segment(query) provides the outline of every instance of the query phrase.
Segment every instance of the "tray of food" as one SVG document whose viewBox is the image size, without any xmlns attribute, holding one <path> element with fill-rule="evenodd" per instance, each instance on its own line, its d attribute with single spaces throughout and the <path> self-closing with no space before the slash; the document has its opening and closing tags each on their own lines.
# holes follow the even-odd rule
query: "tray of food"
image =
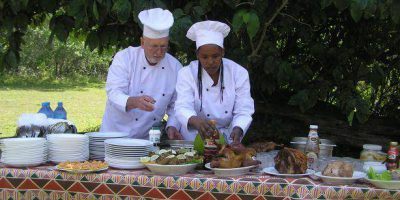
<svg viewBox="0 0 400 200">
<path fill-rule="evenodd" d="M 297 177 L 306 176 L 314 174 L 314 170 L 307 169 L 307 158 L 305 154 L 301 151 L 296 149 L 284 147 L 283 149 L 279 150 L 279 151 L 274 158 L 274 166 L 264 168 L 263 171 L 264 173 L 275 176 L 290 177 Z"/>
<path fill-rule="evenodd" d="M 353 164 L 348 162 L 342 161 L 332 161 L 320 172 L 315 173 L 315 176 L 319 177 L 323 182 L 328 184 L 343 185 L 349 185 L 360 179 L 362 179 L 366 177 L 366 173 L 359 171 L 355 171 L 353 167 Z"/>
<path fill-rule="evenodd" d="M 379 188 L 387 189 L 400 190 L 400 169 L 395 170 L 391 171 L 386 170 L 381 173 L 379 173 L 371 167 L 368 171 L 367 173 L 368 177 L 365 179 L 369 182 L 375 186 Z"/>
<path fill-rule="evenodd" d="M 104 171 L 108 169 L 108 165 L 106 162 L 100 161 L 91 161 L 79 162 L 75 162 L 65 161 L 67 162 L 62 162 L 58 164 L 55 168 L 55 169 L 72 173 L 91 173 L 95 172 Z"/>
<path fill-rule="evenodd" d="M 203 163 L 203 157 L 198 154 L 195 150 L 182 148 L 177 150 L 169 149 L 163 149 L 156 152 L 151 152 L 148 157 L 140 157 L 140 162 L 144 164 L 149 170 L 155 174 L 162 175 L 182 175 L 187 173 L 195 169 L 197 165 Z"/>
<path fill-rule="evenodd" d="M 253 168 L 258 166 L 261 162 L 255 159 L 256 151 L 252 148 L 247 148 L 240 144 L 240 145 L 231 146 L 229 145 L 221 145 L 218 150 L 216 154 L 212 159 L 210 163 L 206 163 L 205 167 L 213 171 L 216 176 L 223 177 L 236 176 L 243 175 L 249 172 L 249 170 Z"/>
</svg>

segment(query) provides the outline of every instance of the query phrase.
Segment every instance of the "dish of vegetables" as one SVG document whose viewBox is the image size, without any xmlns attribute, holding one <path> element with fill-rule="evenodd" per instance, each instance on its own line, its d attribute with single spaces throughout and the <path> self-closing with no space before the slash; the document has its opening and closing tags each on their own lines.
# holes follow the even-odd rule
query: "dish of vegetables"
<svg viewBox="0 0 400 200">
<path fill-rule="evenodd" d="M 183 148 L 182 148 L 177 150 L 167 149 L 162 149 L 156 152 L 151 152 L 150 151 L 149 156 L 143 157 L 140 158 L 140 162 L 144 164 L 148 163 L 149 164 L 171 165 L 177 165 L 198 163 L 202 163 L 203 161 L 203 156 L 198 155 L 197 151 L 189 149 Z"/>
<path fill-rule="evenodd" d="M 389 170 L 384 171 L 381 173 L 377 173 L 373 168 L 369 168 L 368 172 L 367 173 L 368 177 L 367 180 L 372 184 L 379 188 L 388 189 L 400 190 L 400 170 L 388 171 Z"/>
</svg>

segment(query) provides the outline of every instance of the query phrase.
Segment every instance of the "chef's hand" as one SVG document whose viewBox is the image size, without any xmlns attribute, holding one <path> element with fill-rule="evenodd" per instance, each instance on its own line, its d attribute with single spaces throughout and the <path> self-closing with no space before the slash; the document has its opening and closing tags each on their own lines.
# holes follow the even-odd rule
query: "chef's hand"
<svg viewBox="0 0 400 200">
<path fill-rule="evenodd" d="M 181 134 L 175 127 L 171 126 L 167 127 L 167 134 L 169 139 L 172 140 L 183 140 L 183 138 Z"/>
<path fill-rule="evenodd" d="M 141 96 L 133 97 L 129 97 L 127 101 L 126 110 L 128 111 L 132 109 L 138 109 L 146 111 L 153 111 L 154 109 L 154 105 L 155 101 L 152 97 L 145 95 Z"/>
<path fill-rule="evenodd" d="M 209 121 L 201 118 L 197 116 L 193 116 L 189 118 L 188 124 L 198 130 L 199 133 L 203 139 L 208 137 L 212 135 L 213 129 L 215 129 L 214 125 Z"/>
<path fill-rule="evenodd" d="M 243 135 L 243 130 L 239 127 L 235 126 L 232 131 L 231 136 L 230 134 L 230 139 L 233 140 L 232 145 L 237 145 L 241 143 L 241 140 L 240 140 Z"/>
</svg>

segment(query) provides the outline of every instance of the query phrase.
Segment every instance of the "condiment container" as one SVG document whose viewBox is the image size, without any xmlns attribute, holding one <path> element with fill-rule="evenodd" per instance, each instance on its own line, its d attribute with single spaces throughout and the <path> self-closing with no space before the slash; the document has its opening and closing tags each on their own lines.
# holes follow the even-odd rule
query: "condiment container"
<svg viewBox="0 0 400 200">
<path fill-rule="evenodd" d="M 362 152 L 360 154 L 360 160 L 365 161 L 378 161 L 382 162 L 386 160 L 386 152 L 385 154 L 382 150 L 382 146 L 373 144 L 365 144 L 364 143 Z"/>
</svg>

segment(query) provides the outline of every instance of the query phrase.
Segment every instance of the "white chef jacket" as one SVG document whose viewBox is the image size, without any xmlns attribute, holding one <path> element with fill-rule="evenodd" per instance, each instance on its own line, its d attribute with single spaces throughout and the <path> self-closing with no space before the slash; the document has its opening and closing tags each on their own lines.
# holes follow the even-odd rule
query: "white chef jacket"
<svg viewBox="0 0 400 200">
<path fill-rule="evenodd" d="M 157 65 L 153 66 L 149 65 L 145 57 L 143 48 L 139 47 L 129 47 L 120 51 L 114 56 L 113 61 L 109 69 L 106 83 L 107 101 L 102 123 L 100 130 L 102 132 L 114 131 L 121 132 L 127 132 L 132 137 L 140 139 L 148 139 L 148 133 L 154 123 L 159 123 L 167 112 L 168 118 L 167 126 L 175 126 L 179 131 L 180 127 L 174 115 L 174 103 L 176 99 L 176 95 L 175 88 L 178 72 L 182 67 L 179 61 L 168 53 L 165 56 Z M 126 112 L 126 105 L 128 97 L 133 96 L 141 96 L 146 95 L 153 97 L 156 101 L 154 110 L 150 112 L 137 109 L 132 109 Z"/>
<path fill-rule="evenodd" d="M 216 120 L 219 131 L 224 134 L 226 141 L 231 143 L 230 136 L 233 128 L 237 126 L 243 129 L 243 134 L 246 133 L 250 125 L 254 111 L 254 102 L 250 93 L 250 87 L 249 76 L 247 70 L 238 64 L 231 60 L 223 58 L 224 87 L 223 96 L 223 102 L 221 99 L 221 76 L 217 85 L 213 86 L 213 80 L 202 67 L 202 111 L 200 111 L 201 101 L 199 97 L 198 84 L 197 86 L 198 61 L 192 61 L 188 66 L 183 68 L 179 71 L 177 84 L 176 85 L 177 99 L 175 103 L 175 109 L 176 117 L 181 124 L 181 131 L 183 139 L 193 141 L 198 131 L 188 126 L 188 121 L 191 116 L 198 116 L 204 119 L 212 119 Z"/>
</svg>

